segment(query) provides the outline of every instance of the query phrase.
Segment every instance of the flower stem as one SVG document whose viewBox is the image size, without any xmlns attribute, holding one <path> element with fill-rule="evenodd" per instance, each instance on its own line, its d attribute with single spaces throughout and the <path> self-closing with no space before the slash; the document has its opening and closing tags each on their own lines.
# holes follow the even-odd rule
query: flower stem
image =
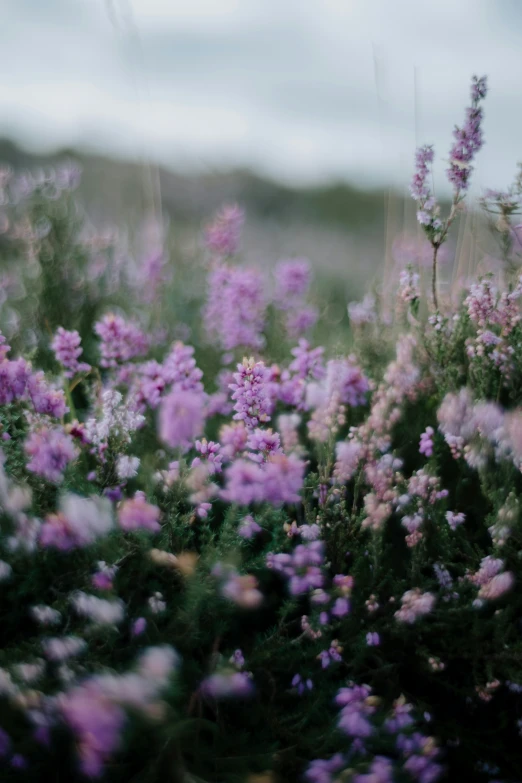
<svg viewBox="0 0 522 783">
<path fill-rule="evenodd" d="M 438 311 L 437 286 L 437 258 L 439 245 L 438 243 L 433 245 L 433 251 L 434 249 L 432 268 L 432 290 L 433 302 L 435 311 Z"/>
</svg>

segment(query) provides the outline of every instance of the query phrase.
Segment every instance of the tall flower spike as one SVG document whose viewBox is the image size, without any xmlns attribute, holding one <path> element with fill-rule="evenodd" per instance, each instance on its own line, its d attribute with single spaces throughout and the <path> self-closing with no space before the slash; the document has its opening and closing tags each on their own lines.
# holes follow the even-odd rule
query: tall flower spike
<svg viewBox="0 0 522 783">
<path fill-rule="evenodd" d="M 434 157 L 433 146 L 425 145 L 416 150 L 416 167 L 410 188 L 411 195 L 418 205 L 417 220 L 424 230 L 433 250 L 432 273 L 432 291 L 434 308 L 438 311 L 437 288 L 437 257 L 439 249 L 447 237 L 449 228 L 456 216 L 458 207 L 469 185 L 473 159 L 483 144 L 482 129 L 481 125 L 483 116 L 479 103 L 487 94 L 487 78 L 473 76 L 471 87 L 471 106 L 466 109 L 466 120 L 463 127 L 456 127 L 453 134 L 455 140 L 450 151 L 450 165 L 447 171 L 448 177 L 454 188 L 454 192 L 451 210 L 447 218 L 443 220 L 439 217 L 440 209 L 432 193 L 428 182 Z"/>
</svg>

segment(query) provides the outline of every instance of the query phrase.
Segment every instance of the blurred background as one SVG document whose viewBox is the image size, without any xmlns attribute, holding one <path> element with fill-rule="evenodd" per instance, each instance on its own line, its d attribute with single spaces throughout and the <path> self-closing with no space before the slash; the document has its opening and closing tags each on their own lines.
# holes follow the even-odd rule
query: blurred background
<svg viewBox="0 0 522 783">
<path fill-rule="evenodd" d="M 478 159 L 471 192 L 477 195 L 486 187 L 504 188 L 512 181 L 521 152 L 519 135 L 522 107 L 519 82 L 522 69 L 522 2 L 515 0 L 440 0 L 436 3 L 399 0 L 180 0 L 2 0 L 2 79 L 0 83 L 0 160 L 21 169 L 72 157 L 84 168 L 80 194 L 89 219 L 99 228 L 132 224 L 139 215 L 165 216 L 182 243 L 195 246 L 201 222 L 224 201 L 239 201 L 246 207 L 248 222 L 244 244 L 247 259 L 266 266 L 288 255 L 305 255 L 326 275 L 345 280 L 344 298 L 355 299 L 382 268 L 382 259 L 391 264 L 409 260 L 416 235 L 414 203 L 407 196 L 416 144 L 436 144 L 435 190 L 443 198 L 449 195 L 444 172 L 454 124 L 462 122 L 472 73 L 488 74 L 491 88 L 486 104 L 485 146 Z M 465 220 L 454 239 L 455 253 L 468 252 Z"/>
</svg>

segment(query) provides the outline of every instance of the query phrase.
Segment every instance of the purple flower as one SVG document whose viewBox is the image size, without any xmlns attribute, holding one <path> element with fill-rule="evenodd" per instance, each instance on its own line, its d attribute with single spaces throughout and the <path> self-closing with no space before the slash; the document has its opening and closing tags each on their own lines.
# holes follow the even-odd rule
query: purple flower
<svg viewBox="0 0 522 783">
<path fill-rule="evenodd" d="M 82 353 L 81 343 L 81 339 L 79 334 L 76 330 L 68 331 L 59 326 L 53 340 L 51 346 L 55 354 L 56 359 L 66 370 L 65 375 L 69 378 L 80 372 L 85 372 L 90 369 L 90 365 L 78 361 L 79 357 Z"/>
<path fill-rule="evenodd" d="M 429 426 L 421 435 L 420 443 L 419 448 L 419 452 L 427 457 L 431 457 L 433 453 L 433 443 L 434 429 Z"/>
<path fill-rule="evenodd" d="M 306 779 L 311 783 L 332 783 L 334 774 L 340 770 L 345 764 L 344 757 L 339 753 L 327 760 L 318 759 L 311 762 L 306 771 Z"/>
<path fill-rule="evenodd" d="M 30 365 L 23 359 L 12 360 L 0 362 L 0 405 L 6 405 L 21 397 L 25 392 L 31 373 Z"/>
<path fill-rule="evenodd" d="M 163 400 L 160 411 L 159 424 L 160 436 L 163 441 L 172 448 L 180 448 L 184 450 L 188 450 L 197 436 L 201 435 L 204 425 L 204 401 L 202 395 L 192 392 L 180 390 L 174 390 Z"/>
<path fill-rule="evenodd" d="M 346 615 L 350 612 L 350 603 L 348 599 L 343 597 L 339 597 L 341 598 L 337 598 L 331 610 L 331 614 L 338 618 L 340 618 Z"/>
<path fill-rule="evenodd" d="M 296 503 L 300 500 L 299 492 L 302 487 L 304 474 L 304 463 L 297 458 L 280 455 L 273 455 L 268 462 L 261 465 L 248 460 L 236 460 L 225 472 L 226 487 L 221 493 L 222 498 L 229 502 L 245 505 L 264 501 L 276 506 L 286 503 Z"/>
<path fill-rule="evenodd" d="M 40 371 L 28 377 L 27 384 L 27 393 L 31 401 L 36 412 L 58 418 L 62 418 L 69 410 L 66 404 L 63 390 L 50 388 L 45 379 L 43 372 Z"/>
<path fill-rule="evenodd" d="M 286 322 L 286 329 L 290 338 L 297 338 L 313 327 L 317 321 L 318 316 L 318 312 L 316 308 L 312 306 L 302 306 L 287 313 Z"/>
<path fill-rule="evenodd" d="M 482 129 L 481 125 L 483 116 L 482 109 L 478 107 L 480 102 L 487 94 L 487 82 L 486 77 L 478 78 L 474 76 L 472 82 L 471 91 L 472 105 L 466 109 L 466 120 L 463 128 L 456 127 L 453 134 L 455 140 L 450 151 L 450 166 L 447 171 L 448 179 L 453 185 L 456 195 L 469 187 L 469 179 L 473 168 L 471 164 L 476 154 L 483 145 Z"/>
<path fill-rule="evenodd" d="M 144 355 L 149 347 L 148 339 L 138 327 L 125 321 L 122 317 L 109 313 L 94 325 L 94 330 L 102 341 L 100 346 L 101 358 L 101 366 L 106 368 L 115 367 L 126 362 L 135 357 Z"/>
<path fill-rule="evenodd" d="M 295 674 L 291 681 L 292 687 L 296 688 L 299 695 L 303 695 L 307 690 L 311 691 L 313 688 L 313 683 L 311 679 L 303 680 L 300 674 Z"/>
<path fill-rule="evenodd" d="M 265 430 L 258 428 L 250 432 L 247 443 L 247 447 L 256 453 L 247 455 L 256 462 L 266 461 L 270 455 L 277 454 L 282 454 L 279 433 L 274 433 L 271 429 Z"/>
<path fill-rule="evenodd" d="M 208 287 L 207 300 L 204 311 L 205 328 L 210 341 L 228 353 L 239 347 L 259 350 L 265 342 L 262 332 L 264 327 L 266 303 L 263 290 L 263 279 L 256 269 L 229 266 L 220 262 L 216 262 L 208 277 L 207 285 Z"/>
<path fill-rule="evenodd" d="M 233 664 L 236 668 L 241 669 L 245 666 L 245 660 L 242 652 L 240 649 L 236 649 L 231 657 L 229 662 Z"/>
<path fill-rule="evenodd" d="M 237 205 L 224 205 L 216 215 L 212 223 L 206 227 L 204 234 L 204 241 L 207 248 L 214 254 L 219 257 L 225 257 L 234 255 L 238 249 L 241 230 L 244 222 L 245 216 L 244 211 Z"/>
<path fill-rule="evenodd" d="M 235 402 L 234 407 L 235 412 L 234 419 L 242 421 L 248 429 L 255 429 L 260 423 L 269 421 L 272 404 L 268 388 L 268 372 L 263 362 L 256 362 L 252 359 L 244 359 L 242 364 L 237 364 L 237 371 L 234 375 L 234 382 L 228 386 L 232 391 L 232 398 Z"/>
<path fill-rule="evenodd" d="M 246 698 L 252 696 L 254 691 L 254 686 L 251 679 L 246 673 L 240 672 L 224 672 L 220 673 L 216 673 L 204 679 L 200 686 L 200 690 L 204 695 L 209 696 L 215 699 L 230 698 Z"/>
<path fill-rule="evenodd" d="M 317 347 L 312 350 L 307 340 L 301 338 L 297 346 L 291 350 L 291 354 L 295 357 L 289 366 L 289 370 L 294 373 L 300 378 L 304 380 L 310 379 L 319 380 L 325 377 L 326 373 L 323 356 L 324 356 L 324 347 Z"/>
<path fill-rule="evenodd" d="M 30 434 L 24 445 L 25 450 L 30 459 L 26 466 L 29 471 L 43 477 L 53 483 L 58 484 L 62 482 L 64 472 L 68 464 L 74 460 L 78 453 L 71 437 L 60 428 L 52 428 L 43 427 Z"/>
<path fill-rule="evenodd" d="M 122 709 L 104 696 L 100 688 L 94 683 L 89 682 L 77 687 L 60 697 L 59 706 L 65 720 L 76 738 L 81 769 L 84 774 L 91 777 L 98 777 L 102 774 L 105 764 L 120 745 L 121 737 L 126 718 Z"/>
<path fill-rule="evenodd" d="M 314 541 L 307 544 L 299 544 L 291 554 L 283 553 L 278 554 L 268 553 L 266 560 L 267 567 L 282 573 L 289 580 L 289 590 L 292 595 L 298 595 L 323 586 L 324 579 L 321 567 L 324 562 L 324 544 L 320 541 Z"/>
<path fill-rule="evenodd" d="M 433 163 L 434 155 L 433 145 L 426 145 L 417 149 L 416 154 L 416 168 L 410 188 L 411 195 L 418 202 L 424 202 L 429 198 L 431 193 L 428 181 L 430 174 L 430 165 Z"/>
<path fill-rule="evenodd" d="M 254 537 L 257 533 L 261 532 L 262 528 L 256 523 L 254 519 L 251 515 L 247 515 L 242 519 L 238 530 L 238 534 L 242 537 L 246 539 L 250 539 Z"/>
<path fill-rule="evenodd" d="M 137 637 L 143 634 L 146 629 L 147 625 L 147 620 L 143 617 L 139 617 L 132 623 L 131 630 L 131 637 Z"/>
<path fill-rule="evenodd" d="M 120 527 L 126 531 L 140 529 L 147 530 L 154 533 L 160 530 L 159 520 L 160 514 L 160 510 L 157 506 L 147 503 L 144 492 L 139 491 L 135 493 L 134 498 L 123 501 L 118 510 L 118 519 Z"/>
</svg>

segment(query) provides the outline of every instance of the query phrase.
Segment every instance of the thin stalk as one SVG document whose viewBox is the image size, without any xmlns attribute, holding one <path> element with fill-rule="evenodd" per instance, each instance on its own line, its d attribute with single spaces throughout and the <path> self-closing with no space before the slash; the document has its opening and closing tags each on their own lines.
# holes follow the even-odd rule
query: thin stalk
<svg viewBox="0 0 522 783">
<path fill-rule="evenodd" d="M 438 250 L 440 245 L 438 243 L 433 245 L 433 250 L 434 250 L 432 266 L 432 294 L 434 307 L 435 311 L 438 311 L 437 286 L 437 260 Z"/>
</svg>

